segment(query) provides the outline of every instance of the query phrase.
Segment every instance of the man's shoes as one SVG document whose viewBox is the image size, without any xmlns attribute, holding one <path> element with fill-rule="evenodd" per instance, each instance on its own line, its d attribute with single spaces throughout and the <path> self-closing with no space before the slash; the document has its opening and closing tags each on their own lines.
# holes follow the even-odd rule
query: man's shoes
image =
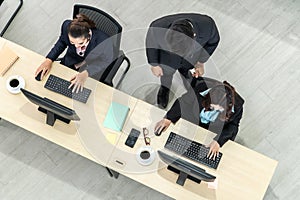
<svg viewBox="0 0 300 200">
<path fill-rule="evenodd" d="M 163 86 L 161 86 L 158 93 L 157 98 L 158 107 L 163 109 L 167 107 L 169 99 L 169 91 L 170 91 L 167 87 Z"/>
</svg>

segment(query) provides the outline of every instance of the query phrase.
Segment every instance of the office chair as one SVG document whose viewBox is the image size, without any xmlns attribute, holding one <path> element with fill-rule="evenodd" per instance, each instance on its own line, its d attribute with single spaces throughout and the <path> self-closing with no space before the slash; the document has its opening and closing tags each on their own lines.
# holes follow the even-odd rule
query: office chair
<svg viewBox="0 0 300 200">
<path fill-rule="evenodd" d="M 89 17 L 89 18 L 95 22 L 97 29 L 102 31 L 112 38 L 113 42 L 113 46 L 114 56 L 115 60 L 109 65 L 100 78 L 99 81 L 116 88 L 118 88 L 130 67 L 130 60 L 127 58 L 122 50 L 120 50 L 120 46 L 122 27 L 115 19 L 105 12 L 97 8 L 93 7 L 87 5 L 75 4 L 73 10 L 73 18 L 75 18 L 77 14 L 82 13 Z M 125 68 L 123 64 L 126 60 Z"/>
<path fill-rule="evenodd" d="M 0 34 L 0 37 L 2 37 L 12 22 L 13 20 L 14 19 L 21 8 L 23 4 L 23 0 L 19 0 L 19 4 L 18 6 L 10 18 L 9 21 L 8 21 L 3 29 Z M 0 7 L 4 1 L 5 0 L 0 0 Z"/>
</svg>

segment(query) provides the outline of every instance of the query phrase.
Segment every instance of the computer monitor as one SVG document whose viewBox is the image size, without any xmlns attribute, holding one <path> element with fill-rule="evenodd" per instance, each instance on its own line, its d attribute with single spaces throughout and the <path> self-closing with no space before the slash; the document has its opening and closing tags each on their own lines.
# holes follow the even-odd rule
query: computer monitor
<svg viewBox="0 0 300 200">
<path fill-rule="evenodd" d="M 202 182 L 200 181 L 213 182 L 216 178 L 216 177 L 208 173 L 203 169 L 194 165 L 191 163 L 183 160 L 175 156 L 172 156 L 158 150 L 158 153 L 160 157 L 164 162 L 168 164 L 168 169 L 179 174 L 179 176 L 176 182 L 178 184 L 183 186 L 187 178 L 198 183 Z"/>
<path fill-rule="evenodd" d="M 22 93 L 33 103 L 39 106 L 38 110 L 44 113 L 46 113 L 46 123 L 51 126 L 53 126 L 56 119 L 58 119 L 66 123 L 69 123 L 71 119 L 72 120 L 80 120 L 79 116 L 77 115 L 75 111 L 58 103 L 47 98 L 43 98 L 24 89 L 21 89 Z"/>
</svg>

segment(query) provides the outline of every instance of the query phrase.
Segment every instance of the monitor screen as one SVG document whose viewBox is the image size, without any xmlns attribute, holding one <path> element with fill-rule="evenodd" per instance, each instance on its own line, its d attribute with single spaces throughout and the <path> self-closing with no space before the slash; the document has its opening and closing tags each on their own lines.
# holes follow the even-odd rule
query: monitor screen
<svg viewBox="0 0 300 200">
<path fill-rule="evenodd" d="M 180 174 L 179 175 L 177 182 L 178 184 L 183 185 L 185 181 L 186 178 L 190 178 L 190 179 L 199 183 L 200 181 L 213 182 L 216 178 L 216 177 L 208 173 L 203 169 L 189 162 L 183 160 L 177 157 L 169 155 L 161 151 L 157 151 L 161 159 L 170 166 L 172 171 L 173 171 Z"/>
<path fill-rule="evenodd" d="M 43 98 L 24 89 L 21 89 L 22 93 L 33 103 L 39 106 L 38 110 L 43 112 L 47 114 L 47 124 L 53 126 L 54 123 L 56 119 L 58 119 L 67 123 L 69 123 L 71 119 L 72 120 L 80 120 L 79 116 L 77 115 L 75 111 L 56 102 L 47 98 Z"/>
</svg>

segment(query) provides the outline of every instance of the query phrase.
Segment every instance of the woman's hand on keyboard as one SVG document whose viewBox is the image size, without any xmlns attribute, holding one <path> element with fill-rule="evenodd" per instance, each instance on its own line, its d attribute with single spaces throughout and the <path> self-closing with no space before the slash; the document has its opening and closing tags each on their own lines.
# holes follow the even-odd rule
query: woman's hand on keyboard
<svg viewBox="0 0 300 200">
<path fill-rule="evenodd" d="M 209 147 L 210 149 L 207 156 L 210 160 L 211 159 L 215 160 L 216 156 L 219 156 L 219 152 L 220 146 L 218 142 L 214 140 L 209 144 Z"/>
<path fill-rule="evenodd" d="M 72 92 L 74 92 L 78 93 L 80 90 L 82 93 L 84 85 L 84 84 L 86 80 L 88 77 L 88 72 L 85 70 L 81 72 L 72 77 L 70 81 L 71 81 L 71 83 L 69 87 L 69 89 L 73 87 Z"/>
</svg>

